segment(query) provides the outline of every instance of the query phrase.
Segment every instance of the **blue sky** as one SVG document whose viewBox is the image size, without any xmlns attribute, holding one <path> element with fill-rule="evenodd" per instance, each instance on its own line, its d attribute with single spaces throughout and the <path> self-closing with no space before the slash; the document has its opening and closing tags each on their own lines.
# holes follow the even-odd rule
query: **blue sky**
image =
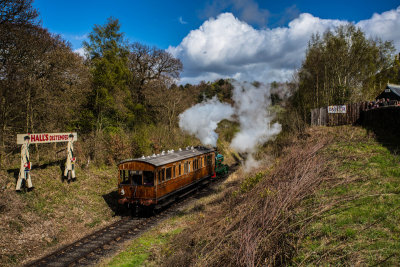
<svg viewBox="0 0 400 267">
<path fill-rule="evenodd" d="M 400 1 L 387 0 L 375 1 L 370 0 L 362 1 L 317 1 L 313 0 L 292 2 L 285 0 L 277 1 L 231 0 L 197 1 L 158 0 L 138 1 L 116 0 L 112 1 L 98 0 L 79 1 L 71 0 L 35 0 L 34 5 L 39 11 L 43 27 L 48 28 L 50 32 L 60 34 L 71 43 L 74 50 L 80 48 L 85 37 L 92 29 L 95 24 L 104 24 L 109 16 L 119 19 L 121 26 L 121 31 L 125 33 L 127 39 L 132 42 L 136 41 L 167 50 L 183 61 L 185 70 L 182 75 L 183 81 L 194 82 L 202 79 L 211 80 L 217 77 L 234 77 L 240 79 L 257 79 L 257 76 L 252 76 L 240 71 L 240 67 L 247 68 L 247 73 L 257 73 L 257 63 L 260 69 L 267 67 L 270 71 L 259 74 L 263 81 L 288 79 L 293 71 L 301 62 L 305 49 L 306 42 L 314 28 L 322 31 L 339 23 L 348 21 L 356 23 L 364 22 L 365 31 L 371 30 L 371 38 L 380 32 L 371 22 L 375 13 L 381 16 L 379 22 L 391 19 L 391 28 L 386 29 L 387 35 L 393 33 L 393 27 L 397 27 Z M 252 54 L 239 55 L 228 41 L 240 40 L 254 31 L 254 38 L 260 40 L 264 38 L 267 46 L 271 36 L 279 36 L 280 45 L 289 49 L 284 51 L 275 50 L 277 54 L 264 57 L 264 62 L 255 61 Z M 288 65 L 278 62 L 271 62 L 285 51 L 292 54 L 300 51 L 302 55 Z M 294 25 L 301 25 L 301 28 L 296 28 L 296 32 L 302 32 L 305 26 L 309 28 L 300 39 L 293 40 Z M 235 49 L 251 49 L 259 44 L 248 42 Z M 193 56 L 196 51 L 202 54 L 202 61 L 200 65 L 196 65 L 196 56 Z M 238 36 L 231 32 L 229 36 L 225 35 L 226 29 L 233 29 L 237 27 Z M 227 55 L 218 62 L 213 52 Z M 214 43 L 224 43 L 228 45 L 215 49 Z M 224 67 L 234 61 L 238 68 Z M 206 44 L 202 47 L 198 47 L 194 40 Z M 381 15 L 393 10 L 394 14 Z M 290 50 L 297 41 L 298 47 Z M 377 35 L 383 39 L 391 37 Z M 271 47 L 275 47 L 276 43 L 270 43 Z M 239 58 L 231 58 L 236 54 Z M 303 15 L 308 12 L 311 16 Z M 244 26 L 245 32 L 240 31 Z M 283 34 L 281 29 L 288 32 Z M 203 59 L 209 57 L 208 61 Z"/>
</svg>

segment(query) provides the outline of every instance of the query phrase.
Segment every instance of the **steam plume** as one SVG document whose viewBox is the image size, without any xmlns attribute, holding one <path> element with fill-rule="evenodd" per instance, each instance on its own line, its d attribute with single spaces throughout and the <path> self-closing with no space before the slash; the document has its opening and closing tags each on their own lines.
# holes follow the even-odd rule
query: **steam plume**
<svg viewBox="0 0 400 267">
<path fill-rule="evenodd" d="M 233 139 L 230 145 L 235 151 L 249 154 L 245 163 L 245 169 L 249 170 L 250 169 L 257 166 L 257 162 L 255 161 L 253 156 L 257 149 L 257 146 L 265 143 L 278 134 L 281 130 L 281 125 L 277 123 L 270 124 L 276 115 L 267 110 L 271 103 L 270 94 L 270 87 L 263 85 L 257 86 L 247 83 L 243 83 L 233 82 L 234 87 L 233 98 L 235 105 L 235 114 L 237 115 L 240 125 L 240 130 Z"/>
<path fill-rule="evenodd" d="M 179 124 L 180 128 L 190 133 L 195 135 L 204 145 L 210 145 L 215 147 L 218 139 L 218 135 L 215 131 L 217 127 L 219 122 L 224 119 L 230 119 L 234 112 L 234 109 L 230 105 L 225 103 L 221 103 L 215 96 L 211 99 L 196 105 L 185 111 L 179 115 Z"/>
<path fill-rule="evenodd" d="M 179 116 L 180 119 L 179 124 L 182 129 L 197 136 L 204 145 L 209 145 L 216 146 L 218 135 L 215 131 L 219 122 L 224 119 L 233 120 L 237 120 L 240 124 L 240 130 L 233 139 L 230 145 L 235 151 L 247 154 L 247 159 L 245 163 L 245 169 L 250 169 L 257 166 L 257 162 L 253 159 L 258 146 L 263 144 L 277 135 L 281 130 L 281 125 L 278 123 L 271 123 L 275 116 L 268 109 L 271 103 L 270 96 L 270 87 L 263 85 L 255 86 L 249 83 L 243 82 L 233 82 L 234 89 L 233 93 L 234 107 L 232 107 L 228 104 L 222 103 L 215 97 L 205 102 L 196 105 L 187 110 Z"/>
</svg>

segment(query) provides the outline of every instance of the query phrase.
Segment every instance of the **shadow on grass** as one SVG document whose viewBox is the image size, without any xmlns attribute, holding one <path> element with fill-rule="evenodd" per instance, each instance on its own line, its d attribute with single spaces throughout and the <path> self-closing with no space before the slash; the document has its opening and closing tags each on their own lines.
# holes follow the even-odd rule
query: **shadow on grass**
<svg viewBox="0 0 400 267">
<path fill-rule="evenodd" d="M 130 216 L 132 215 L 132 211 L 128 209 L 125 205 L 120 205 L 118 202 L 119 197 L 118 192 L 119 191 L 113 191 L 109 193 L 102 195 L 103 198 L 109 207 L 113 212 L 115 214 L 112 216 L 119 216 L 123 217 Z"/>
<path fill-rule="evenodd" d="M 400 139 L 399 135 L 400 129 L 400 107 L 385 107 L 387 108 L 382 108 L 371 110 L 366 111 L 361 114 L 361 119 L 363 127 L 369 131 L 374 133 L 377 141 L 385 147 L 393 154 L 400 154 Z"/>
<path fill-rule="evenodd" d="M 60 170 L 60 178 L 63 183 L 63 173 L 65 166 L 65 160 L 56 160 L 58 161 L 54 161 L 38 165 L 33 165 L 31 169 L 31 171 L 34 171 L 40 169 L 45 169 L 49 167 L 55 166 L 59 166 Z M 19 174 L 20 169 L 18 168 L 12 168 L 14 169 L 9 169 L 8 168 L 7 173 L 12 175 L 14 177 L 15 181 L 16 182 L 17 182 Z"/>
<path fill-rule="evenodd" d="M 387 148 L 390 152 L 391 154 L 398 155 L 400 154 L 400 137 L 398 134 L 399 132 L 396 133 L 390 129 L 375 128 L 371 127 L 367 127 L 363 127 L 366 128 L 369 133 L 373 133 L 375 135 L 375 139 L 383 146 Z"/>
</svg>

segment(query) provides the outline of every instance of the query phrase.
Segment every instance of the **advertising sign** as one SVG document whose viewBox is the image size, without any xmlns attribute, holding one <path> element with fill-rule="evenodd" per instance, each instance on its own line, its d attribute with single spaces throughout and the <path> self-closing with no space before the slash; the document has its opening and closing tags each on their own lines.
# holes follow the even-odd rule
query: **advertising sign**
<svg viewBox="0 0 400 267">
<path fill-rule="evenodd" d="M 337 106 L 328 106 L 328 113 L 347 113 L 346 105 L 339 105 Z"/>
<path fill-rule="evenodd" d="M 74 141 L 77 141 L 77 133 L 75 132 L 76 133 L 41 133 L 35 134 L 17 134 L 17 144 L 23 144 L 24 142 L 24 138 L 27 136 L 31 137 L 30 138 L 29 144 L 41 143 L 45 143 L 64 142 L 68 142 L 69 136 L 71 134 L 75 135 L 74 136 Z"/>
</svg>

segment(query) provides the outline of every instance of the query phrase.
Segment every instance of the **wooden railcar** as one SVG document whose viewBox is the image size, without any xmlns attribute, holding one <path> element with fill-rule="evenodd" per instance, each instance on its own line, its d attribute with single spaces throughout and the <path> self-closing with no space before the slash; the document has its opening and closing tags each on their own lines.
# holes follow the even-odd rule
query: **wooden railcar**
<svg viewBox="0 0 400 267">
<path fill-rule="evenodd" d="M 121 161 L 118 165 L 119 173 L 118 192 L 121 197 L 118 202 L 121 204 L 126 204 L 135 208 L 141 206 L 154 206 L 162 203 L 188 188 L 193 186 L 201 181 L 210 177 L 215 174 L 215 150 L 202 147 L 189 147 L 180 151 L 171 151 L 167 153 L 134 159 L 129 159 Z"/>
</svg>

